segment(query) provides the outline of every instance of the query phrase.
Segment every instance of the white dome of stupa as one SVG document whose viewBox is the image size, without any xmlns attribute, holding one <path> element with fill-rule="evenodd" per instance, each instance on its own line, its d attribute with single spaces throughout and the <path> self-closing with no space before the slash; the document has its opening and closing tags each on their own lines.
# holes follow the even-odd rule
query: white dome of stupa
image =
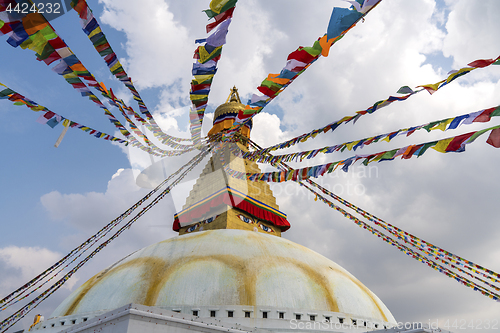
<svg viewBox="0 0 500 333">
<path fill-rule="evenodd" d="M 100 312 L 113 309 L 131 303 L 170 309 L 210 309 L 254 309 L 256 317 L 260 311 L 287 311 L 291 313 L 321 313 L 344 314 L 349 317 L 358 318 L 380 323 L 395 323 L 395 319 L 379 298 L 351 274 L 334 262 L 305 247 L 279 237 L 256 232 L 234 229 L 204 231 L 175 237 L 149 246 L 126 257 L 97 274 L 72 293 L 53 313 L 51 317 L 57 317 Z"/>
</svg>

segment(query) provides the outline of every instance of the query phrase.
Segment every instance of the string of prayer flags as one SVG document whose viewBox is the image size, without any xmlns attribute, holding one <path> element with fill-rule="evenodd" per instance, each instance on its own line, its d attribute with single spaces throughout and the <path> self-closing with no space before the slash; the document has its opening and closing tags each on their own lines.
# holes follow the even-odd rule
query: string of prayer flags
<svg viewBox="0 0 500 333">
<path fill-rule="evenodd" d="M 316 178 L 325 174 L 334 172 L 338 167 L 342 166 L 343 171 L 348 172 L 348 168 L 361 159 L 363 165 L 367 166 L 369 163 L 393 160 L 400 155 L 402 159 L 409 159 L 413 156 L 421 157 L 430 147 L 441 153 L 456 152 L 461 152 L 465 151 L 465 145 L 472 143 L 480 136 L 490 131 L 490 136 L 486 142 L 490 144 L 499 140 L 500 131 L 495 131 L 500 125 L 493 127 L 448 138 L 416 145 L 411 145 L 404 147 L 372 154 L 362 155 L 356 155 L 340 161 L 298 169 L 292 171 L 283 171 L 260 173 L 246 173 L 233 170 L 227 165 L 224 166 L 225 171 L 233 177 L 239 179 L 247 179 L 253 181 L 280 182 L 291 181 L 300 181 L 312 177 Z M 232 147 L 231 150 L 234 155 L 241 156 L 241 149 Z"/>
<path fill-rule="evenodd" d="M 478 284 L 455 272 L 437 263 L 431 258 L 425 256 L 398 242 L 394 239 L 371 226 L 349 213 L 326 198 L 308 187 L 308 186 L 302 183 L 300 184 L 307 188 L 315 194 L 317 198 L 324 202 L 330 207 L 336 210 L 360 227 L 370 232 L 391 245 L 394 246 L 404 253 L 418 261 L 455 280 L 465 286 L 469 287 L 485 296 L 486 296 L 496 301 L 500 301 L 500 295 Z M 455 265 L 451 265 L 451 267 L 456 269 L 463 273 L 465 273 L 470 276 L 470 274 L 464 271 Z M 449 264 L 442 258 L 436 256 L 435 260 L 438 260 L 446 264 Z M 493 287 L 498 290 L 496 286 L 487 283 L 488 285 Z M 486 282 L 480 279 L 478 279 L 482 282 Z"/>
<path fill-rule="evenodd" d="M 134 97 L 139 106 L 139 110 L 146 116 L 146 120 L 141 117 L 134 109 L 128 106 L 121 100 L 118 100 L 128 112 L 129 115 L 133 115 L 138 121 L 154 134 L 154 136 L 161 140 L 163 144 L 167 145 L 173 148 L 178 147 L 177 143 L 191 140 L 171 136 L 163 132 L 154 119 L 128 75 L 119 61 L 117 56 L 111 47 L 97 20 L 93 15 L 92 11 L 85 0 L 73 0 L 71 3 L 72 8 L 78 13 L 81 20 L 82 29 L 86 34 L 96 50 L 105 61 L 110 72 L 127 87 Z M 96 88 L 100 90 L 104 96 L 107 91 L 101 86 Z M 113 101 L 118 101 L 114 95 Z"/>
<path fill-rule="evenodd" d="M 144 124 L 144 120 L 135 112 L 128 107 L 122 100 L 117 98 L 111 89 L 108 91 L 106 87 L 101 83 L 101 87 L 102 95 L 106 97 L 112 105 L 118 108 L 134 133 L 146 142 L 147 145 L 162 156 L 176 156 L 181 154 L 186 153 L 195 149 L 195 145 L 187 145 L 172 141 L 169 142 L 169 147 L 180 150 L 174 151 L 160 149 L 153 144 L 143 132 L 139 130 L 139 129 L 129 116 L 132 115 L 142 123 Z"/>
<path fill-rule="evenodd" d="M 310 179 L 306 179 L 308 183 L 327 195 L 359 214 L 371 222 L 388 231 L 410 245 L 418 248 L 427 255 L 437 257 L 443 258 L 450 261 L 449 263 L 445 263 L 457 269 L 462 270 L 451 263 L 454 263 L 467 269 L 472 272 L 488 279 L 494 282 L 500 282 L 500 274 L 479 265 L 467 259 L 461 257 L 434 245 L 383 220 L 367 212 L 344 199 L 336 195 L 327 189 L 321 186 Z M 497 286 L 492 285 L 485 281 L 482 282 L 489 285 L 495 289 L 500 290 Z M 468 271 L 463 273 L 465 273 L 469 275 Z"/>
<path fill-rule="evenodd" d="M 44 300 L 55 292 L 74 274 L 98 253 L 126 230 L 130 228 L 134 223 L 169 193 L 173 187 L 180 183 L 185 176 L 198 164 L 202 161 L 205 156 L 210 152 L 211 148 L 207 148 L 203 148 L 201 153 L 196 156 L 193 163 L 156 197 L 109 238 L 103 242 L 86 257 L 82 260 L 54 284 L 41 293 L 31 301 L 16 312 L 2 321 L 0 323 L 0 329 L 4 332 L 11 327 L 25 316 Z"/>
<path fill-rule="evenodd" d="M 435 247 L 441 252 L 432 254 L 424 248 L 418 246 L 417 242 L 413 240 L 408 241 L 407 233 L 399 229 L 400 233 L 396 233 L 391 229 L 384 228 L 399 239 L 418 250 L 429 257 L 426 257 L 399 243 L 390 237 L 384 234 L 352 215 L 322 196 L 307 185 L 302 182 L 298 183 L 312 192 L 315 196 L 315 201 L 319 199 L 338 211 L 359 226 L 375 235 L 409 255 L 415 259 L 422 262 L 444 274 L 455 279 L 459 282 L 474 289 L 495 300 L 498 300 L 499 295 L 492 291 L 467 279 L 463 276 L 457 274 L 433 261 L 431 257 L 434 256 L 434 259 L 459 271 L 476 280 L 477 280 L 498 291 L 500 288 L 484 280 L 480 276 L 488 277 L 495 282 L 500 281 L 463 264 L 465 263 L 474 264 L 466 259 L 458 257 L 461 261 L 460 262 L 442 254 L 448 252 L 440 248 Z M 372 215 L 351 204 L 322 187 L 310 179 L 306 179 L 308 183 L 343 204 L 359 213 L 364 217 L 373 222 Z M 295 172 L 295 170 L 282 163 L 272 163 L 273 166 L 277 167 L 283 171 Z M 460 268 L 457 265 L 464 267 L 479 275 L 474 275 Z M 254 148 L 259 149 L 259 147 L 251 141 L 249 142 Z M 490 272 L 498 276 L 498 274 L 484 268 L 484 271 Z M 458 265 L 451 264 L 452 261 Z"/>
<path fill-rule="evenodd" d="M 145 146 L 132 135 L 100 100 L 100 99 L 91 92 L 87 85 L 100 89 L 102 88 L 93 75 L 89 72 L 41 14 L 37 13 L 32 13 L 28 14 L 20 14 L 21 20 L 16 22 L 16 28 L 31 33 L 23 37 L 25 39 L 17 44 L 9 43 L 16 47 L 26 45 L 26 48 L 30 49 L 32 39 L 42 40 L 44 47 L 43 55 L 37 54 L 40 61 L 51 52 L 44 52 L 46 47 L 50 51 L 54 49 L 58 56 L 53 57 L 60 62 L 51 69 L 61 76 L 75 89 L 80 92 L 83 97 L 87 97 L 99 106 L 113 125 L 124 135 L 131 146 L 137 147 L 147 152 L 156 156 L 166 156 L 171 152 L 159 148 L 151 144 L 150 140 L 145 140 L 148 146 Z M 146 136 L 141 133 L 143 140 Z M 86 85 L 81 79 L 84 79 L 87 83 Z M 82 127 L 83 131 L 88 129 Z M 36 52 L 40 49 L 33 50 Z"/>
<path fill-rule="evenodd" d="M 393 138 L 403 135 L 409 136 L 419 130 L 424 129 L 428 132 L 438 129 L 445 131 L 455 129 L 464 124 L 466 125 L 481 122 L 488 122 L 493 117 L 500 116 L 500 106 L 494 107 L 454 117 L 427 123 L 422 125 L 401 129 L 387 133 L 344 143 L 312 150 L 290 153 L 291 154 L 273 155 L 269 154 L 270 149 L 261 149 L 241 154 L 243 158 L 263 163 L 289 162 L 294 160 L 299 161 L 316 157 L 320 153 L 327 154 L 337 152 L 343 152 L 344 150 L 355 151 L 371 144 L 384 141 L 390 142 Z M 491 135 L 491 145 L 497 147 L 500 143 L 496 137 L 496 133 Z M 308 139 L 307 135 L 304 140 Z"/>
<path fill-rule="evenodd" d="M 0 91 L 0 99 L 7 99 L 15 103 L 13 105 L 24 105 L 32 110 L 36 112 L 42 112 L 37 121 L 42 124 L 46 124 L 52 128 L 53 128 L 62 122 L 65 127 L 77 128 L 82 130 L 95 137 L 123 144 L 128 145 L 128 141 L 121 139 L 78 123 L 70 120 L 29 99 L 7 87 L 5 84 L 0 83 L 0 85 L 7 88 Z"/>
<path fill-rule="evenodd" d="M 327 31 L 325 35 L 314 42 L 313 46 L 309 47 L 300 47 L 288 55 L 286 65 L 279 74 L 270 74 L 266 80 L 257 88 L 262 95 L 253 95 L 249 101 L 247 107 L 243 110 L 239 111 L 232 128 L 228 133 L 233 133 L 241 126 L 247 122 L 257 114 L 269 103 L 275 98 L 301 74 L 321 56 L 328 57 L 328 51 L 333 44 L 340 39 L 361 19 L 382 0 L 358 0 L 356 6 L 351 6 L 350 9 L 334 7 Z"/>
<path fill-rule="evenodd" d="M 354 124 L 362 115 L 371 114 L 380 109 L 387 106 L 396 101 L 405 101 L 410 97 L 427 89 L 414 90 L 407 86 L 404 86 L 399 89 L 397 93 L 406 94 L 403 96 L 389 96 L 387 99 L 379 101 L 375 103 L 367 109 L 355 112 L 357 114 L 342 117 L 342 118 L 327 125 L 296 137 L 261 150 L 257 153 L 268 153 L 275 150 L 288 148 L 298 143 L 302 143 L 312 138 L 315 138 L 318 134 L 336 130 L 340 125 L 350 123 L 352 120 Z M 495 59 L 478 59 L 468 64 L 474 69 L 487 67 L 491 65 L 500 65 L 500 56 Z M 451 73 L 446 80 L 439 81 L 443 83 L 450 82 L 461 76 L 455 76 Z M 435 85 L 436 91 L 444 86 L 445 84 Z M 458 126 L 458 123 L 454 122 L 449 126 Z M 472 121 L 472 117 L 467 120 L 463 123 L 467 125 L 467 121 Z M 422 85 L 418 87 L 429 86 L 431 85 Z"/>
<path fill-rule="evenodd" d="M 10 37 L 6 42 L 15 47 L 21 46 L 24 49 L 31 49 L 37 53 L 37 60 L 43 61 L 50 66 L 53 62 L 58 61 L 52 70 L 62 76 L 72 87 L 104 109 L 106 116 L 129 141 L 131 145 L 137 146 L 141 145 L 128 137 L 131 135 L 112 114 L 79 78 L 85 79 L 90 86 L 100 86 L 95 79 L 88 71 L 45 19 L 42 14 L 36 13 L 25 14 L 21 12 L 14 15 L 10 14 L 6 15 L 8 25 L 11 30 L 6 34 Z M 34 39 L 38 42 L 33 44 Z"/>
<path fill-rule="evenodd" d="M 60 273 L 61 270 L 37 287 L 37 284 L 45 279 L 62 266 L 66 264 L 62 269 L 66 268 L 79 258 L 79 257 L 122 222 L 125 218 L 129 216 L 157 192 L 162 188 L 172 179 L 181 173 L 184 169 L 191 170 L 201 162 L 211 148 L 209 147 L 207 152 L 201 152 L 159 184 L 159 185 L 119 216 L 110 222 L 95 234 L 89 238 L 47 269 L 25 284 L 16 290 L 0 300 L 0 312 L 11 306 L 28 297 L 34 292 L 38 290 Z M 33 288 L 35 289 L 30 293 L 22 294 Z M 72 257 L 76 257 L 71 262 L 67 263 Z"/>
<path fill-rule="evenodd" d="M 320 191 L 361 215 L 368 220 L 378 226 L 383 228 L 396 237 L 429 257 L 433 257 L 437 260 L 498 291 L 499 287 L 481 278 L 484 277 L 494 282 L 500 282 L 497 278 L 500 277 L 500 274 L 494 272 L 461 257 L 455 255 L 441 248 L 437 247 L 382 220 L 341 198 L 313 181 L 310 178 L 305 181 Z M 377 230 L 364 223 L 331 202 L 325 198 L 320 196 L 323 201 L 363 228 L 372 231 L 373 234 L 384 235 Z M 270 163 L 283 171 L 288 171 L 292 172 L 296 171 L 280 161 L 279 163 Z M 495 299 L 498 295 L 476 284 L 475 286 L 479 287 L 488 296 Z M 316 195 L 314 201 L 318 201 L 318 193 L 302 182 L 298 183 Z M 249 142 L 255 150 L 261 148 L 251 140 Z M 459 267 L 463 267 L 477 275 L 473 275 Z M 392 239 L 389 243 L 399 244 Z M 422 262 L 422 259 L 411 256 L 416 259 Z M 466 283 L 465 285 L 471 286 Z"/>
<path fill-rule="evenodd" d="M 418 86 L 423 88 L 431 94 L 435 93 L 439 89 L 453 81 L 459 77 L 469 73 L 473 70 L 479 68 L 483 68 L 487 67 L 491 65 L 500 65 L 500 56 L 494 59 L 480 59 L 472 62 L 467 65 L 470 67 L 465 67 L 458 70 L 454 70 L 449 72 L 449 76 L 445 79 L 433 84 L 426 84 Z"/>
<path fill-rule="evenodd" d="M 208 33 L 215 29 L 217 29 L 206 38 L 196 40 L 195 42 L 203 45 L 198 46 L 194 54 L 194 61 L 192 69 L 193 80 L 191 81 L 190 98 L 192 105 L 189 115 L 191 139 L 195 143 L 201 141 L 201 131 L 204 115 L 205 113 L 213 77 L 217 71 L 217 64 L 221 56 L 222 48 L 226 43 L 226 37 L 235 7 L 237 0 L 212 0 L 210 3 L 210 9 L 204 11 L 210 19 L 214 18 L 215 22 L 209 23 L 206 29 Z"/>
</svg>

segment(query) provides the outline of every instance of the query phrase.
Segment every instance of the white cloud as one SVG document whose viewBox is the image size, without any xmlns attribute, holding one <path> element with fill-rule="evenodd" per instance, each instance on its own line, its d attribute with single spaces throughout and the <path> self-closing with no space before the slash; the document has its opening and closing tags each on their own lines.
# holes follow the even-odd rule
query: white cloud
<svg viewBox="0 0 500 333">
<path fill-rule="evenodd" d="M 500 3 L 494 0 L 484 1 L 466 1 L 462 0 L 449 2 L 453 9 L 446 24 L 447 34 L 443 46 L 443 53 L 447 56 L 453 56 L 456 62 L 459 66 L 468 63 L 473 60 L 484 58 L 488 59 L 497 57 L 500 53 L 500 49 L 497 42 L 500 38 L 500 23 L 495 16 L 500 10 Z"/>
<path fill-rule="evenodd" d="M 138 88 L 147 88 L 173 84 L 184 70 L 190 72 L 190 66 L 193 49 L 188 29 L 170 12 L 168 3 L 158 0 L 141 1 L 140 5 L 135 1 L 122 1 L 118 2 L 103 0 L 105 9 L 101 16 L 102 22 L 110 25 L 114 28 L 124 32 L 128 38 L 125 47 L 128 57 L 119 60 L 129 69 L 128 73 L 134 80 Z"/>
<path fill-rule="evenodd" d="M 0 291 L 4 296 L 15 288 L 19 287 L 22 282 L 30 280 L 60 259 L 63 255 L 45 248 L 33 247 L 26 247 L 8 246 L 10 247 L 0 248 L 0 261 L 3 267 L 2 272 L 2 278 L 0 284 Z"/>
<path fill-rule="evenodd" d="M 0 270 L 2 274 L 0 281 L 0 297 L 3 298 L 44 271 L 62 257 L 60 253 L 52 251 L 46 248 L 34 247 L 27 247 L 9 246 L 0 249 Z M 69 292 L 80 280 L 77 275 L 65 282 L 62 288 L 34 311 L 28 315 L 27 319 L 13 327 L 12 330 L 29 328 L 30 322 L 35 314 L 38 313 L 47 315 L 53 309 L 69 294 Z M 14 311 L 20 309 L 18 304 L 14 304 L 1 313 L 6 317 L 12 315 Z M 48 283 L 41 289 L 35 292 L 27 299 L 31 300 L 40 294 L 40 290 L 44 290 L 52 284 Z M 54 281 L 62 277 L 64 275 L 58 275 Z M 26 299 L 19 304 L 26 304 Z M 31 289 L 26 292 L 33 293 Z M 26 295 L 24 293 L 16 295 Z M 41 284 L 36 285 L 41 287 Z"/>
</svg>

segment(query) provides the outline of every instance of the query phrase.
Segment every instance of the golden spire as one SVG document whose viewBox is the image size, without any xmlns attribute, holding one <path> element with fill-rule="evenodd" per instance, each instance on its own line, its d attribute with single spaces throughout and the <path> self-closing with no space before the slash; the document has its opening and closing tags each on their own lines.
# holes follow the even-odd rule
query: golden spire
<svg viewBox="0 0 500 333">
<path fill-rule="evenodd" d="M 279 236 L 290 227 L 285 214 L 280 211 L 269 185 L 265 182 L 233 178 L 224 171 L 223 163 L 227 163 L 232 170 L 248 173 L 257 173 L 262 172 L 255 162 L 236 156 L 231 152 L 229 145 L 238 145 L 239 149 L 246 151 L 247 140 L 243 138 L 236 143 L 225 142 L 218 143 L 224 145 L 211 157 L 190 193 L 182 210 L 175 214 L 174 230 L 182 234 L 212 229 L 240 229 L 259 232 Z M 214 113 L 214 125 L 208 134 L 212 135 L 231 128 L 239 111 L 245 108 L 240 99 L 237 88 L 233 87 L 225 103 L 219 106 Z M 251 125 L 248 127 L 244 126 L 240 129 L 240 133 L 249 138 Z"/>
<path fill-rule="evenodd" d="M 214 112 L 214 118 L 213 125 L 212 129 L 208 132 L 208 136 L 215 134 L 227 129 L 231 128 L 238 113 L 245 109 L 245 105 L 241 103 L 239 95 L 238 90 L 235 86 L 233 86 L 227 99 L 225 103 L 220 105 Z M 242 135 L 248 138 L 250 137 L 250 132 L 252 125 L 252 121 L 249 121 L 249 126 L 245 126 L 241 127 L 240 132 Z"/>
<path fill-rule="evenodd" d="M 238 89 L 234 86 L 233 87 L 230 91 L 231 91 L 229 96 L 228 97 L 226 101 L 226 103 L 231 102 L 236 102 L 241 104 L 241 101 L 238 93 Z"/>
</svg>

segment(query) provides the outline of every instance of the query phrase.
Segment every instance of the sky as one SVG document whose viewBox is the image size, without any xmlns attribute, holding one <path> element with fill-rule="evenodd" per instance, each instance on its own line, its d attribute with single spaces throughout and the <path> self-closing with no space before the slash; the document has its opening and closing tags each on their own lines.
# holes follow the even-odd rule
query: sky
<svg viewBox="0 0 500 333">
<path fill-rule="evenodd" d="M 496 58 L 500 53 L 499 0 L 385 0 L 331 49 L 329 56 L 318 60 L 255 118 L 251 138 L 263 147 L 289 139 L 366 108 L 395 93 L 402 86 L 414 87 L 443 80 L 449 71 L 460 68 L 477 59 Z M 0 100 L 1 173 L 0 294 L 4 296 L 55 262 L 149 192 L 137 186 L 135 178 L 152 160 L 139 151 L 92 137 L 80 130 L 70 129 L 58 149 L 53 146 L 63 127 L 52 128 L 35 122 L 39 115 L 28 109 Z M 462 153 L 441 154 L 431 149 L 422 157 L 351 167 L 349 172 L 338 171 L 315 180 L 339 195 L 380 218 L 449 251 L 500 272 L 500 230 L 496 184 L 500 184 L 500 151 L 485 143 L 487 136 L 482 136 Z M 437 322 L 441 328 L 456 332 L 472 332 L 472 327 L 485 329 L 486 323 L 500 320 L 500 305 L 407 256 L 370 234 L 293 184 L 272 184 L 281 211 L 285 212 L 292 227 L 283 237 L 312 249 L 341 265 L 368 287 L 387 305 L 398 322 Z M 112 46 L 157 121 L 168 134 L 188 137 L 189 88 L 195 39 L 205 38 L 207 0 L 176 1 L 172 0 L 106 0 L 88 1 Z M 333 6 L 348 6 L 347 2 L 328 0 L 310 2 L 283 0 L 239 0 L 209 97 L 205 132 L 210 128 L 213 110 L 225 100 L 234 84 L 245 102 L 269 73 L 278 73 L 285 64 L 287 55 L 299 46 L 308 46 L 325 33 Z M 304 150 L 342 143 L 496 106 L 500 92 L 500 66 L 491 66 L 462 77 L 432 95 L 422 92 L 404 102 L 397 102 L 376 112 L 294 148 Z M 45 64 L 37 61 L 32 51 L 12 47 L 0 38 L 0 81 L 25 96 L 70 119 L 113 135 L 116 131 L 97 106 L 83 97 Z M 173 214 L 181 208 L 191 180 L 160 203 L 70 279 L 67 284 L 12 329 L 28 328 L 36 312 L 48 318 L 57 305 L 88 278 L 131 252 L 176 235 L 171 229 Z M 129 93 L 113 78 L 79 26 L 77 14 L 72 11 L 50 22 L 88 69 L 129 104 L 136 107 Z M 439 139 L 500 124 L 495 118 L 489 123 L 462 127 L 455 131 L 422 133 L 363 148 L 359 153 L 366 154 Z M 319 156 L 300 165 L 304 166 L 336 161 L 351 156 L 352 152 Z M 174 172 L 183 159 L 174 157 L 163 162 L 168 171 Z"/>
</svg>

